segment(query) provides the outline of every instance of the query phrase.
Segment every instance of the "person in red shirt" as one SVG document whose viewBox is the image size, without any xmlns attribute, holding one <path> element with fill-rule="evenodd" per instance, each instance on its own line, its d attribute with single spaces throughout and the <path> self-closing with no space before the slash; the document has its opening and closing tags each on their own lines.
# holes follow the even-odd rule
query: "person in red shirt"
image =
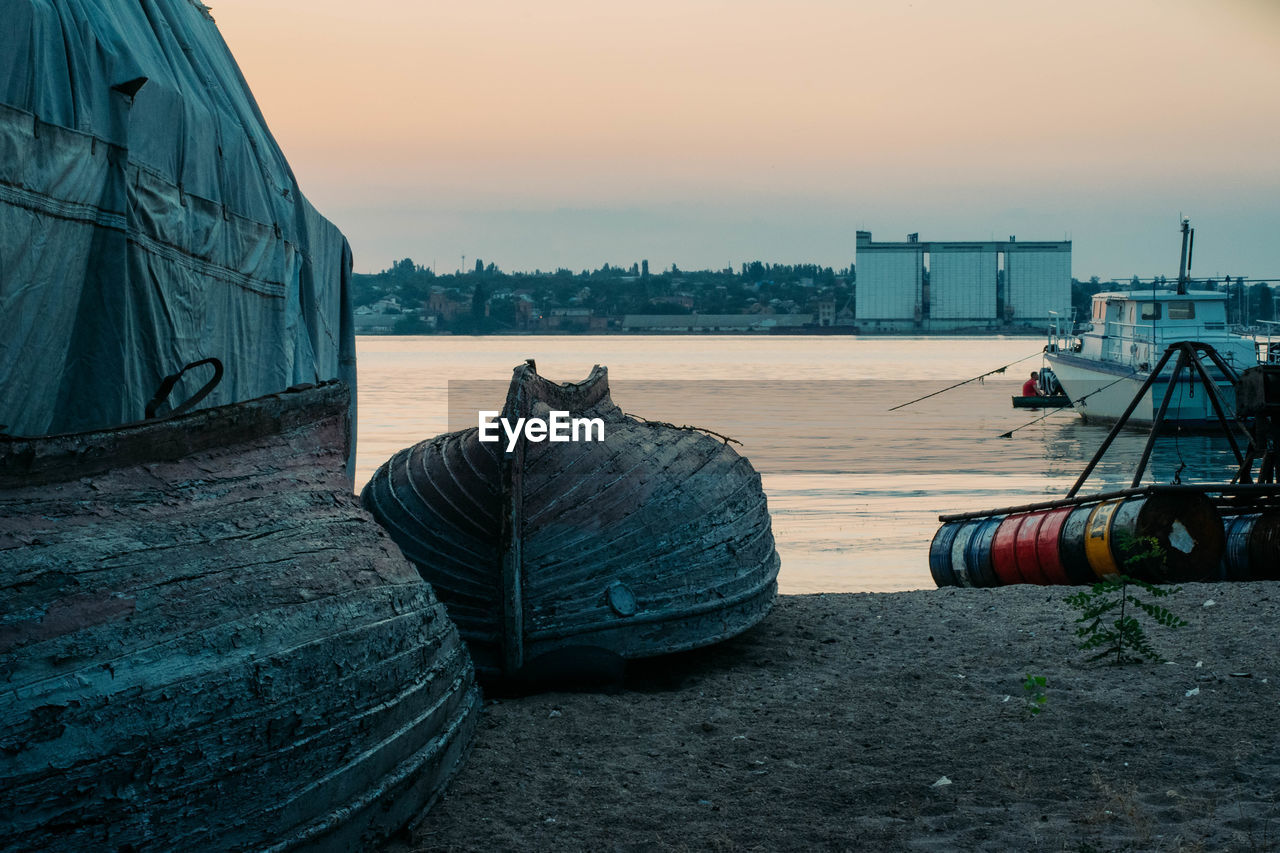
<svg viewBox="0 0 1280 853">
<path fill-rule="evenodd" d="M 1022 397 L 1031 397 L 1040 396 L 1038 385 L 1039 374 L 1035 371 L 1032 371 L 1028 380 L 1023 383 L 1022 390 Z"/>
</svg>

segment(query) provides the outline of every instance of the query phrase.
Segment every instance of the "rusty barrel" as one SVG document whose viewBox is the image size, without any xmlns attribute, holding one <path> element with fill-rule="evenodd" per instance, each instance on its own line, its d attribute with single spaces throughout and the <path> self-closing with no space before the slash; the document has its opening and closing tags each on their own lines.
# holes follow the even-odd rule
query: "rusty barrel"
<svg viewBox="0 0 1280 853">
<path fill-rule="evenodd" d="M 1056 584 L 1066 584 L 1071 583 L 1066 572 L 1061 555 L 1061 534 L 1072 507 L 1062 507 L 1041 513 L 1043 517 L 1040 523 L 1036 540 L 1036 557 L 1039 568 L 1047 583 Z"/>
<path fill-rule="evenodd" d="M 1071 506 L 1049 510 L 1043 510 L 1010 516 L 1006 526 L 1002 525 L 995 539 L 994 559 L 1003 583 L 1065 584 L 1070 582 L 1062 561 L 1060 540 L 1064 525 L 1071 512 Z M 1015 571 L 1019 579 L 1010 581 Z"/>
<path fill-rule="evenodd" d="M 1253 580 L 1280 580 L 1280 510 L 1273 509 L 1264 512 L 1256 522 L 1250 540 L 1250 561 Z"/>
<path fill-rule="evenodd" d="M 1089 504 L 1073 507 L 1069 507 L 1059 535 L 1059 557 L 1068 582 L 1072 584 L 1091 584 L 1099 580 L 1088 560 L 1085 546 L 1088 521 L 1096 505 Z"/>
<path fill-rule="evenodd" d="M 1226 545 L 1222 520 L 1212 502 L 1201 493 L 1179 492 L 1132 497 L 1102 502 L 1093 509 L 1087 522 L 1085 546 L 1087 559 L 1100 578 L 1122 573 L 1155 583 L 1174 583 L 1217 578 Z M 1142 549 L 1142 539 L 1152 539 L 1159 550 L 1159 557 L 1135 562 L 1135 554 Z"/>
<path fill-rule="evenodd" d="M 935 584 L 939 587 L 963 585 L 958 581 L 952 567 L 952 549 L 957 533 L 965 522 L 950 522 L 944 524 L 936 533 L 931 543 L 929 553 L 929 569 Z"/>
<path fill-rule="evenodd" d="M 1000 586 L 1026 582 L 1018 568 L 1016 556 L 1017 533 L 1026 516 L 1022 513 L 1006 516 L 996 529 L 991 545 L 991 563 Z"/>
<path fill-rule="evenodd" d="M 1260 513 L 1252 513 L 1233 517 L 1226 521 L 1226 543 L 1222 563 L 1222 578 L 1229 580 L 1280 580 L 1280 510 L 1273 509 Z"/>
<path fill-rule="evenodd" d="M 936 533 L 930 545 L 929 558 L 930 572 L 937 586 L 985 587 L 999 585 L 991 566 L 991 541 L 1003 516 L 992 518 L 979 518 L 945 523 Z"/>
<path fill-rule="evenodd" d="M 1224 520 L 1226 546 L 1221 566 L 1221 580 L 1246 581 L 1252 579 L 1252 573 L 1249 549 L 1250 540 L 1254 526 L 1260 514 L 1255 513 L 1235 516 Z"/>
<path fill-rule="evenodd" d="M 1013 547 L 1014 557 L 1018 572 L 1022 577 L 1024 582 L 1043 585 L 1050 582 L 1042 571 L 1037 553 L 1037 544 L 1045 514 L 1041 512 L 1032 512 L 1022 516 L 1014 531 L 1014 543 Z"/>
<path fill-rule="evenodd" d="M 1116 577 L 1120 572 L 1111 550 L 1111 523 L 1115 512 L 1123 499 L 1117 499 L 1099 503 L 1094 505 L 1086 523 L 1084 547 L 1087 560 L 1097 579 L 1105 579 Z"/>
<path fill-rule="evenodd" d="M 953 569 L 961 580 L 974 587 L 991 587 L 998 586 L 1000 582 L 995 572 L 992 562 L 992 545 L 996 532 L 1003 521 L 1004 515 L 966 521 L 966 527 L 957 534 L 956 542 L 953 548 Z"/>
</svg>

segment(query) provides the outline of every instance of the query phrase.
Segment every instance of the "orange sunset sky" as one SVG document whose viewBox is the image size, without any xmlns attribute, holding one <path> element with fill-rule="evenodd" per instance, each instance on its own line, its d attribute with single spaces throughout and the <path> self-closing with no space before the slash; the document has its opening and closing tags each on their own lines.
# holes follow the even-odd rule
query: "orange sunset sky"
<svg viewBox="0 0 1280 853">
<path fill-rule="evenodd" d="M 1070 4 L 1023 0 L 929 0 L 854 2 L 829 0 L 456 2 L 212 0 L 213 14 L 310 200 L 348 234 L 361 272 L 378 271 L 403 256 L 448 273 L 479 258 L 510 271 L 650 262 L 652 267 L 719 268 L 753 260 L 845 266 L 854 260 L 854 230 L 893 240 L 915 230 L 924 239 L 1073 239 L 1075 276 L 1176 274 L 1179 212 L 1197 227 L 1195 274 L 1280 276 L 1280 2 L 1276 0 L 1078 0 Z"/>
</svg>

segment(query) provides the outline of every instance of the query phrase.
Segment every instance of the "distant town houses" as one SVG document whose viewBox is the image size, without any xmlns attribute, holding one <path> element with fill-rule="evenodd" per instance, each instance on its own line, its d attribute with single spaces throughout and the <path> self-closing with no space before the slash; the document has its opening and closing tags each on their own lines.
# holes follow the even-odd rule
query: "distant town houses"
<svg viewBox="0 0 1280 853">
<path fill-rule="evenodd" d="M 644 261 L 625 266 L 604 265 L 597 270 L 512 273 L 478 262 L 472 271 L 442 275 L 406 259 L 377 274 L 356 274 L 353 284 L 359 334 L 490 333 L 636 333 L 667 328 L 689 331 L 755 332 L 808 327 L 821 323 L 834 327 L 839 307 L 851 304 L 854 291 L 852 266 L 840 271 L 811 265 L 770 265 L 754 262 L 735 270 L 682 271 L 676 268 L 652 274 Z"/>
<path fill-rule="evenodd" d="M 357 334 L 584 334 L 738 333 L 745 334 L 1044 333 L 1049 317 L 1083 317 L 1094 292 L 1128 289 L 1135 281 L 1077 280 L 1071 276 L 1071 242 L 995 241 L 956 242 L 922 241 L 910 234 L 905 241 L 873 242 L 869 232 L 857 232 L 855 262 L 840 270 L 811 264 L 744 263 L 736 269 L 689 271 L 674 267 L 652 274 L 647 261 L 575 272 L 567 269 L 509 273 L 477 259 L 474 269 L 444 275 L 406 259 L 379 273 L 352 276 Z M 1242 317 L 1266 318 L 1275 315 L 1270 289 L 1263 284 L 1246 285 L 1239 280 L 1203 284 L 1232 292 L 1231 308 Z"/>
<path fill-rule="evenodd" d="M 815 317 L 811 314 L 718 314 L 700 315 L 695 313 L 688 315 L 625 315 L 620 328 L 628 332 L 649 332 L 653 333 L 692 332 L 715 333 L 738 332 L 769 332 L 776 329 L 802 329 L 813 326 Z"/>
</svg>

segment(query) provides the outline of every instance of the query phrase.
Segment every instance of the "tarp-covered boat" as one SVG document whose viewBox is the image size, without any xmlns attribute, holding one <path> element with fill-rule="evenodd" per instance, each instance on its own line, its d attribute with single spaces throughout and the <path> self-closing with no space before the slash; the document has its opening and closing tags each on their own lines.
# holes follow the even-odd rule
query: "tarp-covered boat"
<svg viewBox="0 0 1280 853">
<path fill-rule="evenodd" d="M 226 377 L 204 404 L 210 406 L 246 400 L 302 383 L 341 379 L 354 386 L 354 329 L 348 300 L 351 254 L 343 235 L 307 202 L 208 11 L 198 0 L 161 0 L 106 4 L 84 0 L 5 0 L 0 6 L 0 265 L 0 421 L 10 434 L 37 435 L 105 428 L 142 419 L 144 406 L 162 379 L 184 364 L 214 356 L 227 365 Z M 190 398 L 198 380 L 183 380 L 174 393 Z"/>
<path fill-rule="evenodd" d="M 421 813 L 456 770 L 475 724 L 478 695 L 469 658 L 434 594 L 358 505 L 352 491 L 354 337 L 348 292 L 352 256 L 343 235 L 308 204 L 205 6 L 197 0 L 100 3 L 83 0 L 2 0 L 0 36 L 0 816 L 0 850 L 357 849 Z M 300 384 L 320 385 L 299 394 L 281 393 Z"/>
<path fill-rule="evenodd" d="M 603 441 L 537 442 L 522 436 L 509 453 L 505 442 L 481 442 L 478 428 L 444 434 L 399 452 L 378 469 L 363 491 L 362 500 L 431 583 L 457 623 L 482 674 L 502 677 L 537 671 L 535 661 L 557 658 L 557 671 L 570 671 L 597 651 L 624 658 L 645 657 L 702 646 L 741 633 L 764 617 L 774 600 L 779 563 L 759 474 L 726 442 L 696 430 L 634 420 L 610 400 L 606 369 L 597 367 L 582 384 L 556 384 L 538 376 L 531 361 L 516 368 L 501 417 L 509 421 L 558 411 L 603 422 Z"/>
<path fill-rule="evenodd" d="M 246 849 L 355 849 L 406 824 L 436 797 L 461 763 L 478 716 L 479 696 L 466 648 L 429 587 L 357 502 L 345 474 L 348 390 L 339 382 L 92 434 L 0 440 L 0 815 L 0 850 Z"/>
</svg>

